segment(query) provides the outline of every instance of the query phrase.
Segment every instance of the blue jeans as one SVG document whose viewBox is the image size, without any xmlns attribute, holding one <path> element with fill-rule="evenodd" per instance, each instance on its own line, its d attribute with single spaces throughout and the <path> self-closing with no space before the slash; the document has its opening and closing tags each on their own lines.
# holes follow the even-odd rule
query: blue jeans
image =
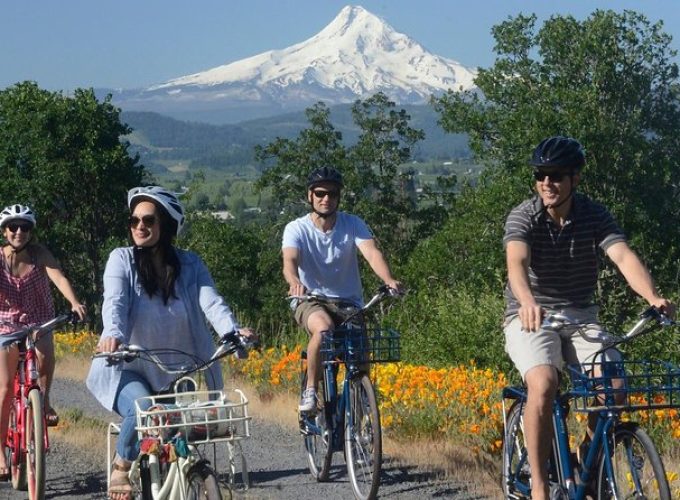
<svg viewBox="0 0 680 500">
<path fill-rule="evenodd" d="M 123 418 L 116 446 L 116 450 L 119 456 L 125 460 L 130 461 L 134 461 L 137 457 L 139 453 L 139 444 L 137 431 L 135 430 L 136 424 L 135 400 L 139 398 L 149 396 L 153 394 L 146 380 L 140 375 L 131 371 L 123 371 L 121 377 L 120 384 L 114 401 L 113 410 Z M 150 404 L 148 401 L 142 406 L 142 410 L 147 410 Z"/>
</svg>

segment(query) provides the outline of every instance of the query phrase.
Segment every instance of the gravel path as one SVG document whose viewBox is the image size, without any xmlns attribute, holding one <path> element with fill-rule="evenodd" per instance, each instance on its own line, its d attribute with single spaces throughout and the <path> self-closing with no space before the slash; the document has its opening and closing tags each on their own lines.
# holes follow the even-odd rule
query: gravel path
<svg viewBox="0 0 680 500">
<path fill-rule="evenodd" d="M 251 428 L 252 438 L 244 443 L 244 453 L 248 461 L 252 486 L 246 491 L 237 487 L 233 494 L 233 499 L 274 499 L 279 500 L 320 499 L 327 500 L 352 498 L 351 488 L 346 474 L 343 457 L 338 453 L 334 458 L 331 482 L 317 483 L 309 474 L 302 449 L 302 440 L 298 432 L 284 428 L 274 423 L 255 419 Z M 55 438 L 51 442 L 51 449 L 47 459 L 47 498 L 64 500 L 90 498 L 105 499 L 105 448 L 98 455 L 101 460 L 93 460 L 85 453 Z M 402 499 L 444 498 L 449 499 L 477 499 L 486 498 L 471 493 L 464 485 L 438 480 L 431 474 L 398 464 L 385 457 L 379 493 L 381 498 Z M 82 385 L 71 381 L 55 380 L 53 398 L 55 406 L 62 408 L 80 408 L 86 415 L 98 418 L 105 422 L 111 420 L 111 414 L 102 409 Z M 27 499 L 27 493 L 14 491 L 9 483 L 0 483 L 0 500 Z M 224 460 L 218 457 L 216 470 L 221 471 L 227 470 Z"/>
</svg>

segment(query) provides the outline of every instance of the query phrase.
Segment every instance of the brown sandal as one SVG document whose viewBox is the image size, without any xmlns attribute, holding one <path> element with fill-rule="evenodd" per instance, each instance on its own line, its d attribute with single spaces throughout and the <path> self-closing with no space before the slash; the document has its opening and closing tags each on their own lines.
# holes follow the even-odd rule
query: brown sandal
<svg viewBox="0 0 680 500">
<path fill-rule="evenodd" d="M 114 480 L 112 472 L 109 483 L 108 496 L 110 499 L 114 495 L 125 495 L 125 500 L 131 500 L 134 492 L 134 487 L 130 481 L 127 473 L 130 471 L 131 465 L 124 465 L 114 462 L 112 466 L 113 471 L 121 472 L 126 474 L 122 474 Z"/>
</svg>

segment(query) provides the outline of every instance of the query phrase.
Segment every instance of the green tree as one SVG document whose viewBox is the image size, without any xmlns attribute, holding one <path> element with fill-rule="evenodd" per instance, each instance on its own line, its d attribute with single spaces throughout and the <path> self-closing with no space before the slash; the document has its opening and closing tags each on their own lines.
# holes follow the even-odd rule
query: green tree
<svg viewBox="0 0 680 500">
<path fill-rule="evenodd" d="M 142 182 L 144 174 L 137 158 L 128 154 L 128 144 L 120 141 L 120 137 L 129 133 L 130 129 L 120 122 L 119 110 L 110 103 L 110 97 L 99 103 L 92 90 L 79 89 L 69 96 L 40 89 L 34 82 L 24 82 L 0 91 L 0 171 L 3 181 L 0 185 L 1 204 L 22 203 L 31 205 L 38 215 L 38 234 L 62 262 L 81 299 L 91 306 L 97 305 L 101 296 L 103 267 L 110 249 L 125 240 L 127 212 L 125 202 L 127 189 Z"/>
<path fill-rule="evenodd" d="M 680 109 L 677 105 L 678 68 L 674 61 L 675 51 L 670 48 L 671 37 L 663 32 L 661 23 L 651 24 L 640 14 L 629 11 L 619 12 L 597 10 L 582 22 L 570 16 L 553 16 L 536 30 L 536 17 L 519 15 L 492 28 L 496 44 L 497 59 L 491 68 L 481 70 L 475 81 L 480 91 L 457 94 L 450 92 L 433 102 L 440 114 L 442 126 L 449 132 L 466 132 L 477 159 L 485 163 L 489 182 L 504 185 L 506 190 L 492 190 L 496 197 L 492 201 L 509 209 L 527 195 L 531 182 L 527 161 L 533 147 L 546 136 L 558 134 L 576 137 L 587 147 L 587 162 L 579 189 L 608 206 L 631 238 L 634 247 L 650 265 L 663 289 L 677 289 L 679 250 L 674 232 L 665 230 L 668 220 L 677 220 L 679 207 L 674 179 L 678 179 Z M 609 267 L 603 270 L 600 294 L 611 312 L 631 312 L 632 297 L 621 278 Z M 481 232 L 497 237 L 504 218 L 480 221 L 481 226 L 493 229 Z M 499 245 L 497 238 L 487 244 Z M 489 203 L 482 196 L 479 203 Z"/>
<path fill-rule="evenodd" d="M 301 209 L 306 209 L 306 178 L 311 169 L 318 166 L 329 165 L 344 171 L 346 150 L 342 143 L 342 134 L 334 129 L 330 121 L 330 111 L 326 105 L 320 102 L 305 111 L 310 127 L 302 130 L 296 139 L 278 138 L 273 142 L 265 146 L 255 146 L 255 158 L 264 165 L 266 169 L 256 184 L 257 189 L 271 188 L 273 198 L 279 210 L 288 213 L 287 217 L 301 212 Z"/>
</svg>

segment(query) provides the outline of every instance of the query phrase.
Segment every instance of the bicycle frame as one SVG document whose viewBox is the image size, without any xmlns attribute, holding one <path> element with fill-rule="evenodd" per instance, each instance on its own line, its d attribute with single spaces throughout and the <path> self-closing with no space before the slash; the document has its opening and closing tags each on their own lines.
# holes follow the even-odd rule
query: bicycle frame
<svg viewBox="0 0 680 500">
<path fill-rule="evenodd" d="M 35 343 L 29 334 L 24 341 L 19 343 L 19 357 L 14 378 L 12 404 L 14 408 L 16 420 L 15 425 L 8 428 L 7 445 L 12 456 L 12 464 L 18 465 L 24 462 L 28 451 L 25 436 L 27 410 L 29 403 L 28 397 L 31 390 L 38 389 L 41 395 L 41 404 L 43 394 L 38 382 L 39 378 L 35 348 Z M 45 453 L 49 448 L 48 427 L 44 424 L 43 440 Z M 45 423 L 44 411 L 41 416 Z"/>
<path fill-rule="evenodd" d="M 324 368 L 324 409 L 328 422 L 332 422 L 332 431 L 331 440 L 333 452 L 344 451 L 344 429 L 346 421 L 352 423 L 349 417 L 350 408 L 349 395 L 349 386 L 352 379 L 362 372 L 354 362 L 347 363 L 339 361 L 335 363 L 326 362 Z M 313 415 L 306 415 L 302 418 L 308 432 L 320 434 L 321 430 L 312 419 Z M 342 392 L 339 398 L 338 393 L 337 366 L 341 363 L 345 365 L 345 374 L 342 384 Z M 362 329 L 349 329 L 344 333 L 348 336 L 347 344 L 353 347 L 354 337 L 364 334 Z"/>
<path fill-rule="evenodd" d="M 573 474 L 575 469 L 569 445 L 569 433 L 566 422 L 570 395 L 558 394 L 553 403 L 552 416 L 553 430 L 552 443 L 553 443 L 550 460 L 550 472 L 553 476 L 553 482 L 564 486 L 569 499 L 582 500 L 586 498 L 586 486 L 596 473 L 597 459 L 601 450 L 604 454 L 608 477 L 612 477 L 613 469 L 610 452 L 610 443 L 608 437 L 618 420 L 618 414 L 610 411 L 603 411 L 599 413 L 595 430 L 584 461 L 577 470 L 577 475 Z M 505 399 L 515 400 L 524 406 L 527 397 L 526 390 L 522 387 L 509 387 L 503 390 L 503 404 L 504 418 L 508 418 L 505 406 Z M 524 496 L 530 497 L 531 488 L 529 483 L 520 481 L 515 473 L 510 479 L 515 489 Z M 528 460 L 525 449 L 524 456 L 520 458 L 517 473 Z M 507 421 L 504 421 L 504 427 L 507 427 Z"/>
</svg>

